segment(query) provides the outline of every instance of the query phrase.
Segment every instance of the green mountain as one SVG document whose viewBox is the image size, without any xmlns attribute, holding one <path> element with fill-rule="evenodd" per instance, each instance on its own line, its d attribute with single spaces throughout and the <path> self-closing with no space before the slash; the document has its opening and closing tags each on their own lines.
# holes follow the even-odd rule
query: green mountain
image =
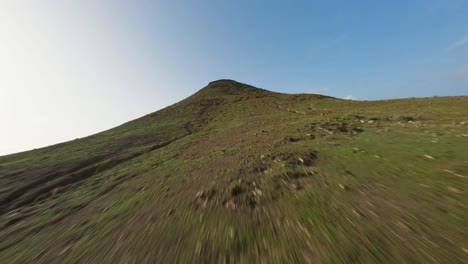
<svg viewBox="0 0 468 264">
<path fill-rule="evenodd" d="M 311 94 L 279 94 L 229 80 L 220 80 L 211 83 L 192 96 L 174 105 L 99 134 L 36 150 L 0 157 L 0 263 L 255 263 L 464 263 L 468 257 L 468 97 L 442 97 L 377 101 L 352 101 Z"/>
</svg>

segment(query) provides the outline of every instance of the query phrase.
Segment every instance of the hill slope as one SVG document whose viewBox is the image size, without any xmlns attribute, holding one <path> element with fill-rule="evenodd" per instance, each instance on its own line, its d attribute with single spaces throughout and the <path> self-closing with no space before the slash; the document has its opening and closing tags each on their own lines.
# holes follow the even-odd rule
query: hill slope
<svg viewBox="0 0 468 264">
<path fill-rule="evenodd" d="M 447 97 L 366 102 L 342 100 L 318 95 L 291 95 L 274 93 L 230 80 L 213 82 L 192 96 L 172 106 L 96 135 L 41 149 L 0 157 L 0 263 L 53 263 L 76 262 L 84 263 L 199 262 L 309 262 L 326 263 L 373 262 L 462 263 L 468 256 L 467 204 L 468 147 L 468 97 Z"/>
</svg>

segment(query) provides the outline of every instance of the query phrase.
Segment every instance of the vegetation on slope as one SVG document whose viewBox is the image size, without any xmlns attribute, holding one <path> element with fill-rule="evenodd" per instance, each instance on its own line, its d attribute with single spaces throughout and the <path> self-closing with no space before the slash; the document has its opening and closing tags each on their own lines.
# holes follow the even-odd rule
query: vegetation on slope
<svg viewBox="0 0 468 264">
<path fill-rule="evenodd" d="M 228 80 L 221 80 L 212 83 L 192 96 L 170 107 L 93 136 L 37 150 L 0 157 L 0 263 L 49 263 L 80 262 L 84 263 L 197 262 L 256 262 L 379 263 L 463 263 L 468 255 L 467 205 L 468 149 L 468 97 L 448 97 L 378 101 L 372 102 L 342 100 L 318 95 L 290 95 L 274 93 Z"/>
</svg>

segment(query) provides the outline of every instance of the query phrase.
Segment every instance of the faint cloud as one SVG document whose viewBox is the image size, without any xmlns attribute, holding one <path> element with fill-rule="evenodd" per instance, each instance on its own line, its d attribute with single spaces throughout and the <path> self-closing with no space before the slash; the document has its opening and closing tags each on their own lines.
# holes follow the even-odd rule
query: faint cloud
<svg viewBox="0 0 468 264">
<path fill-rule="evenodd" d="M 330 87 L 319 87 L 317 88 L 312 88 L 306 91 L 306 93 L 313 94 L 320 94 L 322 95 L 327 94 L 330 89 L 328 88 Z"/>
<path fill-rule="evenodd" d="M 450 80 L 455 81 L 460 81 L 466 79 L 468 79 L 468 69 L 465 69 L 461 70 L 457 72 L 450 76 Z"/>
<path fill-rule="evenodd" d="M 346 96 L 344 99 L 349 100 L 359 100 L 359 98 L 355 96 L 351 95 Z"/>
<path fill-rule="evenodd" d="M 458 48 L 467 44 L 468 44 L 468 36 L 467 36 L 463 38 L 457 41 L 456 41 L 449 46 L 448 49 L 448 50 L 452 50 Z"/>
</svg>

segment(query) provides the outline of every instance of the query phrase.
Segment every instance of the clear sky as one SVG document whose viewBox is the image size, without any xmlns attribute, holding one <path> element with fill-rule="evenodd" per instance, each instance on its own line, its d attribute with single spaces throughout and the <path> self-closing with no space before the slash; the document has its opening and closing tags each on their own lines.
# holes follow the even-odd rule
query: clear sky
<svg viewBox="0 0 468 264">
<path fill-rule="evenodd" d="M 437 95 L 468 95 L 468 0 L 392 0 L 262 1 L 256 0 L 214 1 L 172 1 L 66 0 L 12 0 L 0 2 L 0 155 L 36 148 L 92 134 L 107 129 L 174 103 L 192 94 L 212 80 L 228 78 L 278 92 L 293 93 L 321 93 L 337 97 L 367 100 L 408 97 L 425 97 Z"/>
</svg>

